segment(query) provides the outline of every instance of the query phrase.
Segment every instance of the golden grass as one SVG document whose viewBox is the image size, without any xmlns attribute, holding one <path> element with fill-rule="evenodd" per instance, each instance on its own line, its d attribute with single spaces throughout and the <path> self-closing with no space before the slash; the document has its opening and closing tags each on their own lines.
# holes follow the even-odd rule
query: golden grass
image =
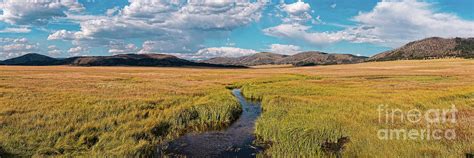
<svg viewBox="0 0 474 158">
<path fill-rule="evenodd" d="M 345 65 L 291 68 L 267 66 L 249 69 L 150 68 L 126 67 L 0 67 L 0 152 L 21 156 L 42 155 L 94 155 L 98 156 L 109 155 L 127 156 L 150 155 L 157 144 L 173 139 L 187 132 L 207 130 L 227 125 L 238 115 L 240 108 L 237 102 L 226 87 L 242 87 L 244 94 L 248 97 L 262 99 L 264 111 L 256 126 L 256 133 L 262 141 L 270 141 L 273 145 L 264 153 L 275 157 L 300 156 L 322 156 L 321 143 L 328 140 L 333 141 L 342 136 L 347 136 L 351 139 L 342 155 L 350 157 L 399 156 L 406 157 L 423 156 L 456 157 L 464 153 L 474 151 L 474 133 L 472 120 L 474 113 L 474 60 L 443 59 L 442 60 L 381 62 Z M 391 108 L 412 109 L 448 108 L 454 103 L 460 112 L 457 123 L 453 125 L 435 125 L 439 129 L 456 128 L 457 139 L 452 141 L 400 140 L 379 140 L 376 131 L 381 128 L 426 128 L 424 124 L 401 123 L 388 125 L 378 122 L 377 106 L 382 104 L 387 105 Z"/>
</svg>

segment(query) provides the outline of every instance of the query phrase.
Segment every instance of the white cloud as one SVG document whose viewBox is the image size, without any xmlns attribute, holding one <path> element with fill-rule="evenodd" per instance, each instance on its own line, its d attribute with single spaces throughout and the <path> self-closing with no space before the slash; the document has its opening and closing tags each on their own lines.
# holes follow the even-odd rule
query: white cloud
<svg viewBox="0 0 474 158">
<path fill-rule="evenodd" d="M 206 59 L 217 57 L 239 57 L 253 54 L 258 53 L 257 51 L 250 49 L 245 49 L 233 47 L 216 47 L 204 48 L 199 50 L 195 53 L 173 53 L 159 52 L 149 51 L 149 47 L 148 49 L 147 44 L 154 43 L 150 41 L 144 43 L 144 45 L 142 49 L 138 52 L 139 54 L 144 53 L 159 53 L 172 55 L 176 56 L 180 58 L 195 60 Z"/>
<path fill-rule="evenodd" d="M 70 31 L 64 30 L 60 30 L 55 32 L 54 33 L 49 35 L 47 39 L 50 40 L 61 40 L 59 39 L 68 40 L 74 40 L 75 38 L 74 33 Z"/>
<path fill-rule="evenodd" d="M 80 46 L 75 47 L 71 48 L 68 50 L 68 52 L 69 54 L 73 56 L 76 56 L 83 55 L 84 52 L 85 54 L 88 50 L 88 48 Z"/>
<path fill-rule="evenodd" d="M 185 38 L 181 39 L 175 39 L 176 41 L 167 40 L 159 41 L 145 41 L 142 45 L 142 49 L 138 52 L 139 54 L 154 53 L 167 53 L 176 52 L 172 50 L 179 50 L 179 51 L 188 53 L 193 51 L 197 46 L 191 45 L 192 41 L 191 40 L 190 42 L 188 38 Z M 186 46 L 186 45 L 194 47 L 192 49 Z"/>
<path fill-rule="evenodd" d="M 282 6 L 285 11 L 290 14 L 299 14 L 304 13 L 310 11 L 311 8 L 309 4 L 301 1 L 296 2 L 291 4 L 283 4 Z"/>
<path fill-rule="evenodd" d="M 142 48 L 138 53 L 138 54 L 142 54 L 157 53 L 154 49 L 154 46 L 153 45 L 157 44 L 153 41 L 146 41 L 142 44 Z"/>
<path fill-rule="evenodd" d="M 397 47 L 411 41 L 434 36 L 445 37 L 470 37 L 474 36 L 474 21 L 464 20 L 453 14 L 436 12 L 430 3 L 412 0 L 392 1 L 386 1 L 378 2 L 373 10 L 365 13 L 360 13 L 352 19 L 358 24 L 352 26 L 348 26 L 342 31 L 324 32 L 312 31 L 312 26 L 308 26 L 303 24 L 293 23 L 284 23 L 273 27 L 267 28 L 263 30 L 266 35 L 287 39 L 300 40 L 317 45 L 325 45 L 341 41 L 347 41 L 357 43 L 373 43 L 386 46 Z"/>
<path fill-rule="evenodd" d="M 263 32 L 267 35 L 281 38 L 285 39 L 289 39 L 297 41 L 303 41 L 312 44 L 316 46 L 323 46 L 334 43 L 342 41 L 349 41 L 355 43 L 365 43 L 367 42 L 374 43 L 384 42 L 376 36 L 369 34 L 371 27 L 351 27 L 344 29 L 346 30 L 331 32 L 322 32 L 312 31 L 310 26 L 303 25 L 299 24 L 282 24 L 277 26 L 264 29 Z"/>
<path fill-rule="evenodd" d="M 322 45 L 334 43 L 342 40 L 346 38 L 347 33 L 343 32 L 332 33 L 330 32 L 312 32 L 310 31 L 311 27 L 309 26 L 298 24 L 282 24 L 277 26 L 264 29 L 263 31 L 266 35 L 283 38 L 287 39 L 300 40 L 308 42 L 317 45 Z"/>
<path fill-rule="evenodd" d="M 281 6 L 282 10 L 286 12 L 288 16 L 285 18 L 282 20 L 288 23 L 303 23 L 311 20 L 312 18 L 311 13 L 310 15 L 311 9 L 311 8 L 309 4 L 301 1 L 297 1 L 297 2 L 289 4 L 282 4 Z"/>
<path fill-rule="evenodd" d="M 38 47 L 37 45 L 27 44 L 9 44 L 7 45 L 3 45 L 2 47 L 2 51 L 7 52 L 32 52 L 32 51 L 37 49 Z"/>
<path fill-rule="evenodd" d="M 39 50 L 39 44 L 37 43 L 32 43 L 27 40 L 29 39 L 23 38 L 0 38 L 0 59 L 6 59 L 20 56 L 25 54 L 32 53 L 37 53 Z"/>
<path fill-rule="evenodd" d="M 298 53 L 301 52 L 301 48 L 299 46 L 291 45 L 275 44 L 273 44 L 268 47 L 271 47 L 267 50 L 273 53 L 288 55 L 293 55 Z"/>
<path fill-rule="evenodd" d="M 238 57 L 255 54 L 259 52 L 256 51 L 251 49 L 246 49 L 231 47 L 212 47 L 210 48 L 206 48 L 199 50 L 196 54 L 195 53 L 193 58 L 204 58 L 223 57 Z"/>
<path fill-rule="evenodd" d="M 76 17 L 75 19 L 80 21 L 81 30 L 77 32 L 69 32 L 61 30 L 50 35 L 50 40 L 55 40 L 59 39 L 76 41 L 76 43 L 87 41 L 94 41 L 94 43 L 104 43 L 113 40 L 133 39 L 137 38 L 147 40 L 143 44 L 147 48 L 143 48 L 141 52 L 192 52 L 202 48 L 201 44 L 207 39 L 224 37 L 232 30 L 239 27 L 244 26 L 260 19 L 262 10 L 266 3 L 243 0 L 199 1 L 191 1 L 187 2 L 179 1 L 169 1 L 129 0 L 130 4 L 117 12 L 115 16 L 104 16 L 92 18 Z"/>
<path fill-rule="evenodd" d="M 123 42 L 111 42 L 109 45 L 109 50 L 108 52 L 114 55 L 119 54 L 126 54 L 137 53 L 138 49 L 134 44 L 126 44 Z"/>
<path fill-rule="evenodd" d="M 29 42 L 27 38 L 0 38 L 0 43 L 27 43 Z"/>
<path fill-rule="evenodd" d="M 60 30 L 55 32 L 54 33 L 49 35 L 47 39 L 50 40 L 74 40 L 83 38 L 82 34 L 80 32 L 76 32 L 64 30 Z"/>
<path fill-rule="evenodd" d="M 286 17 L 282 17 L 283 23 L 279 25 L 272 27 L 267 28 L 263 30 L 264 34 L 271 36 L 293 41 L 302 41 L 320 46 L 329 44 L 341 41 L 349 37 L 346 37 L 347 32 L 322 32 L 312 31 L 312 26 L 307 24 L 307 22 L 311 21 L 311 24 L 323 23 L 318 15 L 314 20 L 309 12 L 313 12 L 309 4 L 301 1 L 297 1 L 297 2 L 289 4 L 282 4 L 281 6 L 282 10 L 286 12 Z"/>
<path fill-rule="evenodd" d="M 21 28 L 6 28 L 2 30 L 0 30 L 0 33 L 27 33 L 31 32 L 31 29 L 23 27 L 19 27 Z"/>
<path fill-rule="evenodd" d="M 0 15 L 0 20 L 10 24 L 23 25 L 42 25 L 46 24 L 55 17 L 64 17 L 66 16 L 65 12 L 69 11 L 72 12 L 76 12 L 80 11 L 84 9 L 82 5 L 75 0 L 63 0 L 59 1 L 55 0 L 39 0 L 35 1 L 27 0 L 4 0 L 0 2 L 0 9 L 2 10 L 3 14 Z"/>
<path fill-rule="evenodd" d="M 334 9 L 335 7 L 336 9 L 337 5 L 336 3 L 333 4 L 329 6 Z"/>
<path fill-rule="evenodd" d="M 360 30 L 359 34 L 376 37 L 384 41 L 380 44 L 396 47 L 413 40 L 434 36 L 447 37 L 470 37 L 474 36 L 474 21 L 464 20 L 453 14 L 447 13 L 436 12 L 431 3 L 421 2 L 413 0 L 407 0 L 403 1 L 383 1 L 378 3 L 371 12 L 361 13 L 353 18 L 356 22 L 360 23 L 360 27 L 364 27 L 371 28 Z"/>
</svg>

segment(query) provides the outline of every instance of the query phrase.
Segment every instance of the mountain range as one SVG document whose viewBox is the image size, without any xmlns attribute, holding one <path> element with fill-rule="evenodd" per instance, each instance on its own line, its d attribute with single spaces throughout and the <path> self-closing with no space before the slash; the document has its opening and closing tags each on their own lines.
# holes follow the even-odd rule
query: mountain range
<svg viewBox="0 0 474 158">
<path fill-rule="evenodd" d="M 350 64 L 371 61 L 411 60 L 414 59 L 427 59 L 453 57 L 468 58 L 474 58 L 474 38 L 448 38 L 450 39 L 435 37 L 428 38 L 411 42 L 399 48 L 377 54 L 371 57 L 357 56 L 349 54 L 331 54 L 315 51 L 311 51 L 303 52 L 292 55 L 284 55 L 267 52 L 263 52 L 241 57 L 219 57 L 198 61 L 191 61 L 179 58 L 175 56 L 163 54 L 124 54 L 109 56 L 95 56 L 73 57 L 61 59 L 33 53 L 10 59 L 4 61 L 0 61 L 0 65 L 26 65 L 35 66 L 58 65 L 87 66 L 153 66 L 176 67 L 184 66 L 203 67 L 231 67 L 235 68 L 258 65 L 281 64 L 291 64 L 295 66 L 330 65 L 335 64 Z"/>
<path fill-rule="evenodd" d="M 85 66 L 150 66 L 173 67 L 221 67 L 238 68 L 242 68 L 245 66 L 227 65 L 217 64 L 203 63 L 195 62 L 179 58 L 171 55 L 161 54 L 124 54 L 109 56 L 96 56 L 74 57 L 61 59 L 57 58 L 53 58 L 43 55 L 34 53 L 30 53 L 19 57 L 10 59 L 0 62 L 0 64 L 7 65 L 16 65 L 35 66 L 58 65 Z"/>
<path fill-rule="evenodd" d="M 368 58 L 361 56 L 356 56 L 349 54 L 330 54 L 322 52 L 312 51 L 303 52 L 293 55 L 284 55 L 266 52 L 259 53 L 247 56 L 239 57 L 235 58 L 225 57 L 219 57 L 201 61 L 199 62 L 217 64 L 238 65 L 251 66 L 260 65 L 277 64 L 275 65 L 284 64 L 291 64 L 295 66 L 303 66 L 322 65 L 343 64 L 347 64 L 364 62 Z"/>
</svg>

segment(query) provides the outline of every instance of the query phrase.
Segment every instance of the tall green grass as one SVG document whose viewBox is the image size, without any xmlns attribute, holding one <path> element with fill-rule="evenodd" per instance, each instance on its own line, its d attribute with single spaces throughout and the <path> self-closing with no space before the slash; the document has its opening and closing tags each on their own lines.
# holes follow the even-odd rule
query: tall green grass
<svg viewBox="0 0 474 158">
<path fill-rule="evenodd" d="M 170 80 L 163 77 L 174 77 L 169 75 L 155 78 L 147 78 L 135 75 L 122 75 L 118 73 L 105 72 L 96 78 L 96 72 L 80 72 L 86 75 L 76 75 L 66 80 L 54 78 L 60 76 L 78 72 L 70 71 L 52 76 L 49 71 L 41 71 L 30 74 L 22 74 L 21 70 L 16 74 L 10 74 L 7 80 L 0 83 L 0 155 L 21 156 L 144 156 L 153 155 L 159 144 L 173 139 L 186 133 L 221 128 L 228 125 L 237 118 L 241 111 L 241 107 L 231 93 L 224 86 L 191 84 L 181 80 L 185 84 L 177 85 L 176 80 Z"/>
<path fill-rule="evenodd" d="M 307 157 L 321 157 L 334 155 L 327 151 L 322 150 L 321 146 L 325 142 L 337 142 L 340 137 L 349 137 L 351 142 L 346 145 L 342 155 L 346 157 L 461 157 L 466 153 L 473 151 L 474 132 L 472 128 L 472 115 L 474 111 L 474 88 L 473 84 L 461 85 L 455 85 L 460 81 L 453 77 L 448 78 L 441 76 L 393 76 L 388 75 L 375 77 L 365 76 L 337 77 L 298 79 L 269 83 L 249 82 L 242 82 L 244 95 L 249 97 L 262 99 L 263 109 L 263 114 L 256 124 L 256 133 L 263 142 L 271 142 L 271 146 L 264 154 L 276 157 L 300 156 Z M 449 108 L 455 104 L 460 112 L 469 113 L 469 115 L 459 115 L 456 125 L 437 125 L 431 128 L 441 129 L 454 128 L 458 134 L 456 140 L 382 140 L 377 137 L 377 130 L 385 128 L 398 128 L 419 129 L 430 128 L 423 124 L 398 123 L 389 125 L 378 122 L 379 116 L 377 109 L 379 105 L 386 105 L 390 108 L 399 108 L 404 110 L 417 109 L 424 110 L 432 108 Z"/>
</svg>

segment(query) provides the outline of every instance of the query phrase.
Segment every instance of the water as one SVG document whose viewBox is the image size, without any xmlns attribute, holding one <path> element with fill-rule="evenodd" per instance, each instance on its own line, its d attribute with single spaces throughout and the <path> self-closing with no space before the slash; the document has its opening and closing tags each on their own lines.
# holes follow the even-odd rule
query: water
<svg viewBox="0 0 474 158">
<path fill-rule="evenodd" d="M 222 131 L 213 131 L 202 133 L 193 133 L 185 135 L 169 143 L 167 149 L 163 151 L 165 155 L 174 156 L 201 157 L 255 157 L 257 153 L 263 149 L 252 145 L 255 138 L 253 133 L 256 119 L 261 115 L 261 105 L 259 102 L 248 100 L 243 96 L 240 89 L 235 89 L 231 91 L 238 100 L 243 110 L 241 116 L 228 128 Z"/>
</svg>

